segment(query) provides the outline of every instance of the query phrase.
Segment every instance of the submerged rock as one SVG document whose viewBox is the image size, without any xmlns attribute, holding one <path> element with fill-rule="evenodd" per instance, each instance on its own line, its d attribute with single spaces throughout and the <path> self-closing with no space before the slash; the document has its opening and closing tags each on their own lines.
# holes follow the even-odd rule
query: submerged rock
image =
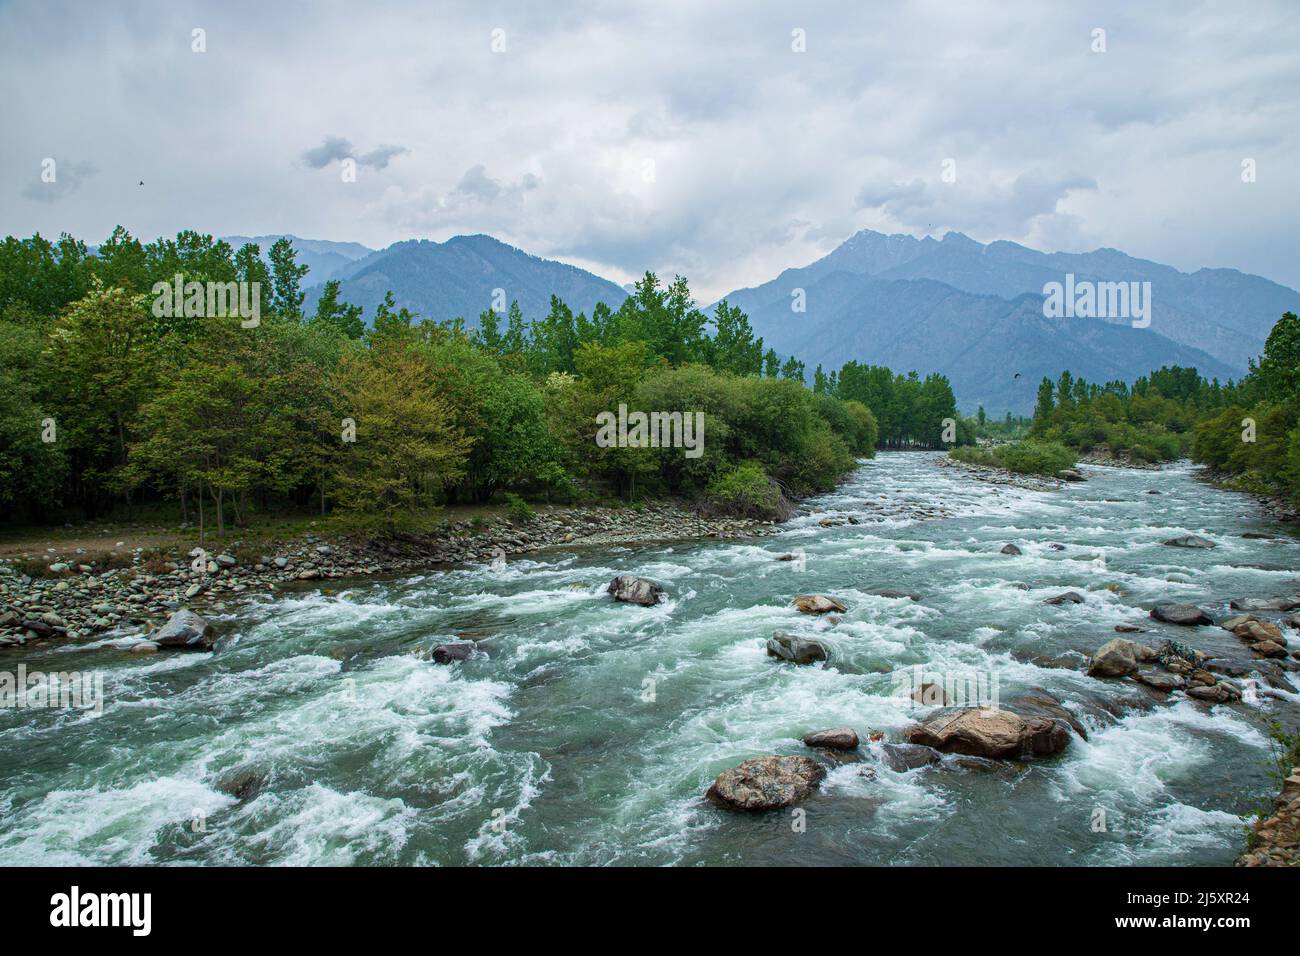
<svg viewBox="0 0 1300 956">
<path fill-rule="evenodd" d="M 810 758 L 786 756 L 762 756 L 746 760 L 736 767 L 723 771 L 709 788 L 706 795 L 710 800 L 731 810 L 758 811 L 787 807 L 804 799 L 812 793 L 826 776 L 826 770 Z"/>
<path fill-rule="evenodd" d="M 1300 607 L 1300 601 L 1293 598 L 1273 598 L 1269 599 L 1253 598 L 1239 598 L 1230 601 L 1230 607 L 1234 609 L 1251 612 L 1268 611 L 1288 612 Z"/>
<path fill-rule="evenodd" d="M 1214 623 L 1206 612 L 1195 605 L 1171 602 L 1158 602 L 1150 612 L 1150 617 L 1163 622 L 1183 626 L 1189 626 L 1208 625 Z"/>
<path fill-rule="evenodd" d="M 920 595 L 911 592 L 889 589 L 870 589 L 866 593 L 890 599 L 909 599 L 912 601 L 917 602 L 921 600 Z"/>
<path fill-rule="evenodd" d="M 1068 745 L 1071 734 L 1056 720 L 1037 716 L 1023 717 L 1007 709 L 962 708 L 941 711 L 905 732 L 909 742 L 933 748 L 942 752 L 989 758 L 1010 759 L 1033 755 L 1040 756 L 1058 753 Z"/>
<path fill-rule="evenodd" d="M 939 763 L 941 759 L 940 752 L 930 747 L 917 744 L 902 743 L 881 744 L 881 759 L 889 769 L 900 773 Z"/>
<path fill-rule="evenodd" d="M 1216 543 L 1206 538 L 1196 535 L 1184 535 L 1169 539 L 1163 542 L 1165 546 L 1196 549 L 1212 549 L 1217 547 Z"/>
<path fill-rule="evenodd" d="M 815 748 L 822 748 L 846 751 L 857 749 L 859 745 L 859 738 L 855 730 L 847 727 L 833 729 L 814 732 L 804 735 L 801 741 L 807 746 Z"/>
<path fill-rule="evenodd" d="M 161 648 L 168 649 L 211 650 L 215 642 L 215 632 L 213 626 L 197 614 L 188 610 L 174 612 L 164 625 L 150 635 L 150 640 Z"/>
<path fill-rule="evenodd" d="M 214 785 L 216 789 L 229 795 L 241 802 L 254 798 L 265 786 L 269 778 L 267 772 L 251 767 L 237 767 L 227 771 L 218 778 Z"/>
<path fill-rule="evenodd" d="M 1001 553 L 1009 555 L 1021 555 L 1022 553 L 1021 549 L 1014 544 L 1008 543 L 1001 548 Z"/>
<path fill-rule="evenodd" d="M 829 659 L 825 645 L 814 639 L 798 637 L 778 630 L 766 643 L 767 655 L 798 664 L 808 664 Z"/>
<path fill-rule="evenodd" d="M 607 591 L 617 601 L 645 606 L 653 606 L 662 600 L 664 589 L 661 585 L 642 578 L 628 575 L 620 575 L 610 582 Z"/>
</svg>

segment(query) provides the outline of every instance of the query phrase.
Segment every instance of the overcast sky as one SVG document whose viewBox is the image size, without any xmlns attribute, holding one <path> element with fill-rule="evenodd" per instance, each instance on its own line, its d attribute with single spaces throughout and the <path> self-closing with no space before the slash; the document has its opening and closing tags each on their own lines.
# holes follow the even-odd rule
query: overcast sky
<svg viewBox="0 0 1300 956">
<path fill-rule="evenodd" d="M 220 235 L 280 233 L 382 246 L 397 240 L 486 232 L 535 254 L 563 259 L 623 283 L 646 269 L 687 275 L 703 301 L 814 260 L 863 227 L 918 236 L 960 230 L 982 241 L 1007 238 L 1046 250 L 1084 251 L 1106 245 L 1190 271 L 1203 266 L 1236 267 L 1300 288 L 1300 18 L 1295 1 L 1210 3 L 906 2 L 699 2 L 357 3 L 73 3 L 0 1 L 0 233 L 72 233 L 94 244 L 119 223 L 144 239 L 190 227 Z M 56 158 L 56 182 L 40 181 L 46 157 Z M 196 27 L 206 31 L 206 53 L 192 52 Z M 1242 182 L 1244 159 L 1255 160 L 1256 182 Z M 343 182 L 343 160 L 356 161 L 356 182 Z M 1105 52 L 1094 52 L 1096 29 L 1105 29 Z M 943 181 L 948 158 L 957 181 Z"/>
</svg>

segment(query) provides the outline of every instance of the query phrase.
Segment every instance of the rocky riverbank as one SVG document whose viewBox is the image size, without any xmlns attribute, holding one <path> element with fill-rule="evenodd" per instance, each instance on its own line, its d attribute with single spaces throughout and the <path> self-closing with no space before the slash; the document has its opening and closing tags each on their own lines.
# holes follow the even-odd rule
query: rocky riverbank
<svg viewBox="0 0 1300 956">
<path fill-rule="evenodd" d="M 24 573 L 31 563 L 0 562 L 0 651 L 49 641 L 152 630 L 180 607 L 224 609 L 231 603 L 299 581 L 318 581 L 410 572 L 463 563 L 499 561 L 556 547 L 576 547 L 763 534 L 772 531 L 772 524 L 738 518 L 706 518 L 678 503 L 656 503 L 640 508 L 577 507 L 547 511 L 528 518 L 452 522 L 434 533 L 379 537 L 357 535 L 329 538 L 313 535 L 255 547 L 238 542 L 146 556 L 141 548 L 133 554 L 81 555 L 40 566 L 37 574 Z"/>
<path fill-rule="evenodd" d="M 1057 491 L 1066 483 L 1066 479 L 1035 475 L 1015 473 L 999 467 L 969 463 L 947 457 L 936 459 L 941 467 L 953 468 L 963 472 L 975 479 L 986 483 L 1026 489 L 1036 491 Z M 1081 475 L 1075 480 L 1084 480 Z"/>
<path fill-rule="evenodd" d="M 1271 517 L 1281 522 L 1300 523 L 1300 508 L 1281 496 L 1246 487 L 1241 486 L 1240 477 L 1206 467 L 1200 467 L 1195 475 L 1198 479 L 1217 488 L 1251 495 Z"/>
<path fill-rule="evenodd" d="M 1236 865 L 1247 867 L 1270 866 L 1300 866 L 1300 766 L 1296 766 L 1283 784 L 1283 788 L 1275 803 L 1275 812 L 1269 817 L 1260 819 L 1254 824 L 1247 851 L 1237 859 Z"/>
</svg>

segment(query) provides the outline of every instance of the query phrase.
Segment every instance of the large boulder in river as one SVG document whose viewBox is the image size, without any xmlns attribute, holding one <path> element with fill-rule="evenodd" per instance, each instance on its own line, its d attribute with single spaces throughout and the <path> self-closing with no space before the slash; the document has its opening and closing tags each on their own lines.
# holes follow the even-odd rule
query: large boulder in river
<svg viewBox="0 0 1300 956">
<path fill-rule="evenodd" d="M 848 608 L 837 599 L 821 594 L 796 596 L 794 604 L 799 611 L 809 614 L 824 614 L 832 611 L 845 612 Z"/>
<path fill-rule="evenodd" d="M 944 752 L 989 758 L 1013 759 L 1028 756 L 1040 756 L 1058 753 L 1068 745 L 1071 733 L 1060 723 L 1050 718 L 1034 716 L 1024 717 L 1009 710 L 997 708 L 960 708 L 940 711 L 905 732 L 908 741 Z"/>
<path fill-rule="evenodd" d="M 1217 547 L 1216 543 L 1209 539 L 1196 535 L 1184 535 L 1169 539 L 1163 542 L 1165 546 L 1196 549 L 1212 549 Z"/>
<path fill-rule="evenodd" d="M 825 645 L 813 639 L 799 637 L 778 630 L 766 643 L 767 655 L 798 664 L 808 664 L 829 659 Z"/>
<path fill-rule="evenodd" d="M 842 727 L 834 729 L 813 732 L 803 736 L 802 741 L 808 747 L 847 751 L 858 749 L 859 744 L 859 738 L 855 730 L 849 727 Z"/>
<path fill-rule="evenodd" d="M 629 575 L 620 575 L 612 580 L 607 589 L 616 601 L 637 604 L 643 606 L 653 606 L 661 601 L 664 593 L 663 587 L 649 580 Z"/>
<path fill-rule="evenodd" d="M 809 796 L 826 776 L 826 770 L 810 758 L 789 756 L 762 756 L 746 760 L 737 767 L 722 771 L 707 792 L 707 797 L 714 802 L 731 810 L 758 811 L 787 807 Z"/>
<path fill-rule="evenodd" d="M 1194 605 L 1171 602 L 1158 602 L 1150 612 L 1150 617 L 1156 620 L 1176 625 L 1187 626 L 1208 625 L 1214 623 L 1205 611 Z"/>
<path fill-rule="evenodd" d="M 1014 544 L 1008 543 L 1001 548 L 1001 553 L 1014 556 L 1021 555 L 1022 551 L 1019 547 Z"/>
<path fill-rule="evenodd" d="M 1115 638 L 1105 644 L 1094 654 L 1087 671 L 1089 676 L 1098 677 L 1122 677 L 1137 671 L 1138 655 L 1137 651 L 1138 645 L 1133 641 L 1121 638 Z"/>
<path fill-rule="evenodd" d="M 1285 644 L 1280 627 L 1274 623 L 1251 619 L 1241 622 L 1232 629 L 1232 633 L 1245 643 L 1250 644 L 1265 642 L 1272 642 L 1278 644 Z"/>
<path fill-rule="evenodd" d="M 163 626 L 151 634 L 149 639 L 163 649 L 211 650 L 215 642 L 215 632 L 213 626 L 197 614 L 187 609 L 175 612 Z"/>
</svg>

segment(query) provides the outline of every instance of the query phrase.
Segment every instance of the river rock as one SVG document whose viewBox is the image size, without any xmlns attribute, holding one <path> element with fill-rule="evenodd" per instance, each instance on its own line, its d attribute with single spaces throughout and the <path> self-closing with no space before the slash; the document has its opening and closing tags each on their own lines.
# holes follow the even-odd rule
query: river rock
<svg viewBox="0 0 1300 956">
<path fill-rule="evenodd" d="M 1061 470 L 1057 473 L 1059 477 L 1068 482 L 1080 482 L 1085 480 L 1084 475 L 1076 469 L 1070 468 Z"/>
<path fill-rule="evenodd" d="M 1087 730 L 1075 714 L 1060 701 L 1042 688 L 1034 688 L 1018 694 L 1003 703 L 1004 708 L 1024 718 L 1031 717 L 1040 717 L 1053 720 L 1067 730 L 1076 733 L 1084 740 L 1088 739 Z"/>
<path fill-rule="evenodd" d="M 447 664 L 468 659 L 473 653 L 475 645 L 469 642 L 455 642 L 437 646 L 433 650 L 431 656 L 433 661 L 440 664 Z"/>
<path fill-rule="evenodd" d="M 170 649 L 211 650 L 215 642 L 215 631 L 211 624 L 190 610 L 181 610 L 172 614 L 165 624 L 150 635 L 150 640 L 161 648 Z"/>
<path fill-rule="evenodd" d="M 859 745 L 859 737 L 854 729 L 847 727 L 833 729 L 814 732 L 804 735 L 801 741 L 807 746 L 814 748 L 822 748 L 835 750 L 848 751 L 857 749 Z"/>
<path fill-rule="evenodd" d="M 1272 540 L 1274 535 L 1267 533 L 1249 531 L 1251 532 L 1246 532 L 1241 535 L 1242 539 L 1265 540 Z"/>
<path fill-rule="evenodd" d="M 1042 756 L 1058 753 L 1069 744 L 1070 733 L 1056 721 L 1046 717 L 1023 717 L 1007 709 L 961 708 L 940 711 L 905 732 L 909 742 L 931 747 L 943 752 L 998 759 L 1011 759 L 1032 755 Z"/>
<path fill-rule="evenodd" d="M 932 683 L 923 683 L 912 691 L 911 698 L 914 702 L 923 706 L 946 706 L 951 702 L 942 686 Z"/>
<path fill-rule="evenodd" d="M 612 580 L 607 589 L 616 601 L 637 604 L 643 606 L 652 606 L 663 600 L 664 588 L 660 585 L 643 578 L 627 575 L 620 575 Z"/>
<path fill-rule="evenodd" d="M 1187 688 L 1185 692 L 1189 697 L 1209 703 L 1230 703 L 1239 701 L 1242 693 L 1224 681 L 1211 686 L 1194 686 Z"/>
<path fill-rule="evenodd" d="M 1087 672 L 1090 677 L 1120 677 L 1134 673 L 1137 669 L 1137 643 L 1123 638 L 1115 638 L 1103 645 L 1092 658 Z"/>
<path fill-rule="evenodd" d="M 795 636 L 778 630 L 766 643 L 767 655 L 798 664 L 808 664 L 829 659 L 825 645 L 813 639 Z"/>
<path fill-rule="evenodd" d="M 1001 548 L 1001 554 L 1014 555 L 1022 555 L 1022 550 L 1014 544 L 1008 543 Z"/>
<path fill-rule="evenodd" d="M 155 654 L 160 650 L 160 645 L 153 641 L 141 641 L 130 646 L 129 653 L 139 655 L 146 655 Z"/>
<path fill-rule="evenodd" d="M 1150 610 L 1150 615 L 1153 619 L 1167 623 L 1184 626 L 1208 625 L 1214 623 L 1206 612 L 1195 605 L 1171 602 L 1159 602 Z"/>
<path fill-rule="evenodd" d="M 930 747 L 917 744 L 900 743 L 881 744 L 881 759 L 890 770 L 900 773 L 939 763 L 941 759 L 940 752 Z"/>
<path fill-rule="evenodd" d="M 799 611 L 809 614 L 824 614 L 831 611 L 846 612 L 848 607 L 835 598 L 819 594 L 797 596 L 794 600 L 794 605 Z"/>
<path fill-rule="evenodd" d="M 229 795 L 242 802 L 253 798 L 263 789 L 268 781 L 268 774 L 264 771 L 250 767 L 236 767 L 223 773 L 214 784 L 216 789 Z"/>
<path fill-rule="evenodd" d="M 1230 608 L 1250 612 L 1276 611 L 1281 612 L 1288 612 L 1300 607 L 1300 601 L 1293 598 L 1273 598 L 1269 599 L 1251 598 L 1239 598 L 1230 601 Z"/>
<path fill-rule="evenodd" d="M 1251 644 L 1268 641 L 1279 644 L 1285 643 L 1279 626 L 1270 622 L 1251 619 L 1242 622 L 1232 629 L 1232 633 L 1245 643 Z"/>
<path fill-rule="evenodd" d="M 1043 602 L 1048 605 L 1077 604 L 1084 603 L 1086 598 L 1074 591 L 1068 591 L 1047 599 Z"/>
<path fill-rule="evenodd" d="M 1165 693 L 1185 688 L 1187 684 L 1186 679 L 1178 675 L 1166 673 L 1159 671 L 1143 671 L 1134 674 L 1134 680 L 1144 685 Z"/>
<path fill-rule="evenodd" d="M 1252 652 L 1266 658 L 1286 658 L 1288 655 L 1286 648 L 1271 640 L 1265 640 L 1252 645 L 1250 649 Z"/>
<path fill-rule="evenodd" d="M 1120 633 L 1142 633 L 1143 629 L 1134 625 L 1124 624 L 1119 624 L 1114 626 L 1114 631 Z"/>
<path fill-rule="evenodd" d="M 723 771 L 707 791 L 707 798 L 726 808 L 745 811 L 759 811 L 787 807 L 808 797 L 819 785 L 826 775 L 826 770 L 810 758 L 787 756 L 762 756 L 746 760 L 736 767 Z"/>
<path fill-rule="evenodd" d="M 1212 549 L 1217 547 L 1216 543 L 1206 538 L 1196 535 L 1184 535 L 1169 539 L 1163 542 L 1165 546 L 1196 549 Z"/>
</svg>

